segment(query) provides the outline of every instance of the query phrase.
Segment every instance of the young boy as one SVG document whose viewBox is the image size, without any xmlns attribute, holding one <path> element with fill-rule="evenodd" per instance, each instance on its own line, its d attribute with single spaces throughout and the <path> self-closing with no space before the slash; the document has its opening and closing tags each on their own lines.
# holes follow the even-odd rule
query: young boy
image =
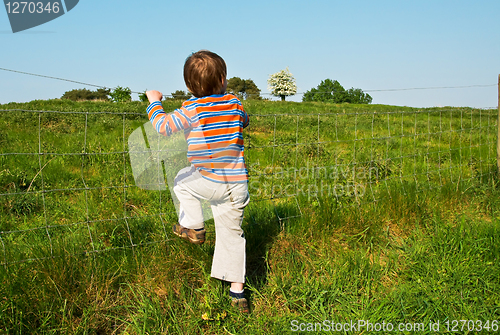
<svg viewBox="0 0 500 335">
<path fill-rule="evenodd" d="M 249 123 L 249 118 L 237 96 L 225 93 L 227 85 L 227 73 L 225 61 L 217 54 L 203 50 L 189 55 L 184 66 L 184 79 L 187 87 L 194 97 L 184 102 L 181 107 L 168 114 L 164 112 L 161 102 L 162 94 L 157 91 L 146 91 L 150 104 L 147 109 L 149 118 L 156 130 L 161 134 L 168 136 L 175 132 L 183 131 L 188 145 L 187 157 L 192 165 L 179 171 L 174 182 L 174 191 L 180 203 L 178 224 L 173 225 L 174 234 L 196 244 L 202 244 L 205 240 L 205 231 L 200 199 L 209 200 L 214 217 L 216 236 L 211 276 L 231 283 L 230 292 L 232 303 L 243 311 L 248 313 L 248 303 L 244 296 L 244 285 L 246 265 L 245 238 L 241 227 L 244 209 L 249 202 L 248 186 L 248 174 L 243 155 L 244 149 L 242 131 Z"/>
</svg>

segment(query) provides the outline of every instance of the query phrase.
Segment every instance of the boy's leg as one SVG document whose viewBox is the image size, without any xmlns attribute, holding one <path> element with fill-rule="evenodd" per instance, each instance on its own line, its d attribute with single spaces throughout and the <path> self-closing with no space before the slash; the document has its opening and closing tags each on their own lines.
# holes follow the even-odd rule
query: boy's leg
<svg viewBox="0 0 500 335">
<path fill-rule="evenodd" d="M 213 193 L 213 191 L 204 186 L 200 181 L 203 177 L 196 171 L 194 167 L 188 167 L 179 171 L 175 179 L 174 187 L 174 191 L 179 201 L 179 207 L 178 212 L 179 220 L 179 224 L 183 227 L 191 229 L 199 229 L 204 228 L 203 214 L 200 199 L 208 199 Z"/>
<path fill-rule="evenodd" d="M 243 231 L 241 227 L 244 209 L 249 201 L 248 187 L 246 182 L 239 184 L 226 184 L 228 194 L 219 201 L 212 201 L 212 208 L 214 216 L 216 235 L 215 250 L 214 252 L 211 276 L 228 282 L 242 284 L 245 282 L 246 261 L 246 255 L 245 250 L 246 242 Z"/>
<path fill-rule="evenodd" d="M 191 195 L 187 190 L 177 186 L 173 189 L 179 201 L 178 221 L 181 226 L 186 228 L 193 229 L 199 229 L 204 228 L 204 224 L 201 204 L 200 200 Z"/>
</svg>

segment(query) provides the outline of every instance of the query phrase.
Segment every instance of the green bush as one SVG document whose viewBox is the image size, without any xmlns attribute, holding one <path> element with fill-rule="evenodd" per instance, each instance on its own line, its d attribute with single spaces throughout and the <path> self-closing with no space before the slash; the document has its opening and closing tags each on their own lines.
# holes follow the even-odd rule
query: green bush
<svg viewBox="0 0 500 335">
<path fill-rule="evenodd" d="M 148 97 L 147 99 L 146 91 L 142 92 L 144 93 L 139 94 L 139 100 L 142 102 L 148 102 Z"/>
<path fill-rule="evenodd" d="M 365 93 L 360 89 L 356 89 L 352 88 L 346 91 L 343 86 L 336 80 L 326 79 L 319 84 L 317 88 L 313 88 L 305 93 L 302 102 L 310 102 L 314 101 L 323 102 L 345 103 L 362 104 L 369 104 L 372 102 L 372 98 L 369 94 Z"/>
<path fill-rule="evenodd" d="M 99 88 L 95 91 L 93 91 L 83 88 L 85 89 L 74 89 L 70 91 L 65 92 L 61 98 L 62 99 L 66 99 L 74 101 L 83 101 L 96 100 L 109 101 L 110 89 Z"/>
<path fill-rule="evenodd" d="M 124 88 L 120 86 L 118 86 L 109 94 L 114 102 L 127 102 L 132 100 L 131 97 L 131 91 L 129 87 Z"/>
<path fill-rule="evenodd" d="M 247 100 L 248 99 L 260 100 L 262 99 L 260 95 L 260 90 L 257 86 L 252 79 L 247 79 L 245 80 L 238 77 L 233 77 L 228 80 L 227 85 L 227 92 L 232 93 L 236 95 L 241 99 Z"/>
<path fill-rule="evenodd" d="M 186 92 L 182 90 L 176 90 L 175 92 L 171 93 L 171 98 L 166 98 L 169 100 L 182 100 L 184 101 L 189 99 L 193 96 L 192 95 L 190 92 Z"/>
</svg>

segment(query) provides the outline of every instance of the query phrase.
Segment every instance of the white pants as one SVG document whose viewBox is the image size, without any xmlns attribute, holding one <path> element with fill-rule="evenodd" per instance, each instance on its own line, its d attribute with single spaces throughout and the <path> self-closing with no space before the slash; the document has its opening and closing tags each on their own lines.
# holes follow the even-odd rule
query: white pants
<svg viewBox="0 0 500 335">
<path fill-rule="evenodd" d="M 174 191 L 180 203 L 178 211 L 179 217 L 179 224 L 184 227 L 192 229 L 204 228 L 203 213 L 200 198 L 210 202 L 215 224 L 216 240 L 211 273 L 212 277 L 230 282 L 245 283 L 246 257 L 245 246 L 246 242 L 242 228 L 243 212 L 250 200 L 247 183 L 216 183 L 205 178 L 192 166 L 180 170 L 175 179 Z"/>
</svg>

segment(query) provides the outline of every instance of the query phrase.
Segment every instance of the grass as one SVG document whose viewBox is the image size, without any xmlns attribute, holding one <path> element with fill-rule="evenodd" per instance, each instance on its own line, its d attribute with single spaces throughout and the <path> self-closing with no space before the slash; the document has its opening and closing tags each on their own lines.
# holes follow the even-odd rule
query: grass
<svg viewBox="0 0 500 335">
<path fill-rule="evenodd" d="M 360 106 L 306 103 L 247 102 L 244 106 L 251 116 L 251 126 L 245 131 L 246 155 L 250 173 L 251 202 L 246 211 L 244 225 L 247 242 L 247 288 L 253 311 L 248 317 L 234 312 L 227 297 L 228 285 L 209 276 L 215 238 L 212 220 L 207 222 L 208 240 L 203 246 L 194 246 L 174 237 L 169 231 L 176 217 L 169 191 L 146 191 L 135 187 L 126 151 L 128 136 L 145 122 L 145 103 L 72 102 L 55 100 L 3 105 L 2 109 L 18 109 L 34 111 L 0 111 L 4 132 L 0 133 L 0 254 L 0 334 L 49 333 L 91 334 L 276 334 L 301 330 L 327 330 L 326 325 L 362 320 L 414 326 L 426 325 L 420 333 L 430 334 L 429 323 L 439 321 L 440 332 L 446 333 L 455 320 L 489 321 L 489 331 L 493 333 L 492 322 L 499 319 L 500 193 L 495 167 L 496 111 L 448 108 L 419 110 L 414 108 L 374 105 Z M 369 329 L 358 329 L 349 333 L 377 333 Z M 166 109 L 178 108 L 179 102 L 167 102 Z M 460 323 L 457 333 L 467 333 Z M 66 113 L 39 113 L 40 110 Z"/>
</svg>

